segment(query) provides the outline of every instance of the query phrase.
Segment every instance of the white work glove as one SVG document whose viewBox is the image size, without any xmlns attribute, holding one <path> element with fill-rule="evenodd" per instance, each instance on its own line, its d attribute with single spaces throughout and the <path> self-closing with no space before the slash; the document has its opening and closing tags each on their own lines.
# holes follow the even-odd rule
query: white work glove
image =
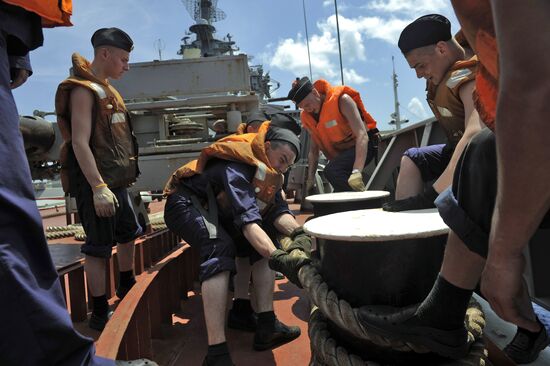
<svg viewBox="0 0 550 366">
<path fill-rule="evenodd" d="M 106 186 L 101 186 L 93 189 L 93 199 L 95 211 L 98 217 L 110 217 L 114 215 L 116 210 L 119 206 L 118 201 L 116 197 L 110 189 Z"/>
<path fill-rule="evenodd" d="M 348 179 L 348 183 L 353 190 L 356 191 L 364 191 L 365 189 L 365 184 L 364 184 L 362 176 L 361 171 L 354 169 L 352 173 Z"/>
</svg>

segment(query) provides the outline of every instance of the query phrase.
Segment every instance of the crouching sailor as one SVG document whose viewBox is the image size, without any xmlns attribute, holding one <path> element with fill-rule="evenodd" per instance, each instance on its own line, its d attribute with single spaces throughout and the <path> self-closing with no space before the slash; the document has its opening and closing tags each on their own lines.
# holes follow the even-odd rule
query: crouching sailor
<svg viewBox="0 0 550 366">
<path fill-rule="evenodd" d="M 229 276 L 235 272 L 235 251 L 249 250 L 254 288 L 257 298 L 258 323 L 253 345 L 255 350 L 265 350 L 288 342 L 300 336 L 300 328 L 286 325 L 277 320 L 273 310 L 274 273 L 269 267 L 285 274 L 292 281 L 298 284 L 297 274 L 301 266 L 309 262 L 307 255 L 299 256 L 289 254 L 277 248 L 276 234 L 290 235 L 295 240 L 289 251 L 300 247 L 309 255 L 311 241 L 305 235 L 291 213 L 281 194 L 284 172 L 295 162 L 300 150 L 299 140 L 293 132 L 277 127 L 260 130 L 258 134 L 248 134 L 228 136 L 203 149 L 199 159 L 186 164 L 175 171 L 165 187 L 165 193 L 168 197 L 165 209 L 165 222 L 170 229 L 199 251 L 200 259 L 200 278 L 209 347 L 203 365 L 233 365 L 226 342 L 224 330 Z M 236 248 L 242 245 L 246 248 Z"/>
</svg>

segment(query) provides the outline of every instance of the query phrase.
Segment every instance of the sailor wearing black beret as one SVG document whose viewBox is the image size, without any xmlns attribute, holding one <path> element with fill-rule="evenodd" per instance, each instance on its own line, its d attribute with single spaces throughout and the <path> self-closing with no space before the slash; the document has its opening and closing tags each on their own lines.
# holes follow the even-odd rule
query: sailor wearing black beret
<svg viewBox="0 0 550 366">
<path fill-rule="evenodd" d="M 59 84 L 55 99 L 56 112 L 61 134 L 65 139 L 60 155 L 64 170 L 62 174 L 63 188 L 75 198 L 81 220 L 87 239 L 81 249 L 87 264 L 85 271 L 93 304 L 91 317 L 88 324 L 91 329 L 102 331 L 109 320 L 107 296 L 103 279 L 97 274 L 104 273 L 107 259 L 111 256 L 112 243 L 120 243 L 118 252 L 120 279 L 116 294 L 121 300 L 136 282 L 134 278 L 134 250 L 119 248 L 133 248 L 135 238 L 141 235 L 142 231 L 128 197 L 127 187 L 135 182 L 139 173 L 138 164 L 138 147 L 133 132 L 128 111 L 120 94 L 110 83 L 109 79 L 118 79 L 129 70 L 129 56 L 134 44 L 129 35 L 117 28 L 103 28 L 96 31 L 91 38 L 93 49 L 93 61 L 89 61 L 77 53 L 73 53 L 71 76 Z"/>
<path fill-rule="evenodd" d="M 94 48 L 102 46 L 110 46 L 122 49 L 130 53 L 133 49 L 133 42 L 129 35 L 120 29 L 115 27 L 110 28 L 103 28 L 99 29 L 93 34 L 91 38 L 91 42 Z"/>
<path fill-rule="evenodd" d="M 473 135 L 481 129 L 481 123 L 474 107 L 473 98 L 477 61 L 475 57 L 467 59 L 465 51 L 462 47 L 452 36 L 450 21 L 440 14 L 429 14 L 415 20 L 404 28 L 399 38 L 398 45 L 409 65 L 415 71 L 418 78 L 424 78 L 427 82 L 427 102 L 447 137 L 447 144 L 424 146 L 407 150 L 402 157 L 395 197 L 396 201 L 385 204 L 383 208 L 388 211 L 400 211 L 435 207 L 434 201 L 441 192 L 451 185 L 454 170 L 461 154 Z"/>
<path fill-rule="evenodd" d="M 306 76 L 295 80 L 288 94 L 288 99 L 292 100 L 302 111 L 300 117 L 302 127 L 308 131 L 312 139 L 308 153 L 308 174 L 305 191 L 309 192 L 313 186 L 318 163 L 320 151 L 330 160 L 324 170 L 325 175 L 336 192 L 349 191 L 361 191 L 365 189 L 364 179 L 362 173 L 363 168 L 374 158 L 379 135 L 375 121 L 366 110 L 360 95 L 356 90 L 347 86 L 333 86 L 325 80 L 321 79 L 317 80 L 313 84 Z M 283 121 L 282 115 L 277 122 L 298 133 L 299 131 L 291 121 Z"/>
</svg>

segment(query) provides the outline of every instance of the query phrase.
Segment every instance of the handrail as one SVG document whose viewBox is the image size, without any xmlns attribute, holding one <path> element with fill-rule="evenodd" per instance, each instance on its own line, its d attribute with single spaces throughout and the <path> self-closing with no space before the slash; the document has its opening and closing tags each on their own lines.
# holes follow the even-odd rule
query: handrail
<svg viewBox="0 0 550 366">
<path fill-rule="evenodd" d="M 87 300 L 87 291 L 83 264 L 85 260 L 81 259 L 68 265 L 58 269 L 59 278 L 65 299 L 67 308 L 71 315 L 71 319 L 75 322 L 80 322 L 87 319 L 87 314 L 90 303 Z M 177 246 L 180 241 L 175 234 L 166 229 L 145 236 L 136 240 L 135 247 L 134 269 L 137 276 L 144 271 L 160 261 Z M 112 257 L 108 260 L 106 270 L 106 287 L 107 297 L 111 299 L 114 295 L 118 280 L 117 275 L 118 269 L 118 265 L 116 249 L 113 249 Z"/>
<path fill-rule="evenodd" d="M 138 276 L 136 283 L 120 303 L 97 342 L 96 352 L 100 356 L 112 359 L 122 359 L 153 358 L 152 339 L 160 337 L 160 327 L 162 323 L 171 324 L 172 315 L 180 306 L 180 300 L 187 297 L 187 292 L 192 289 L 194 281 L 198 273 L 198 259 L 196 254 L 187 243 L 176 249 L 153 267 Z"/>
</svg>

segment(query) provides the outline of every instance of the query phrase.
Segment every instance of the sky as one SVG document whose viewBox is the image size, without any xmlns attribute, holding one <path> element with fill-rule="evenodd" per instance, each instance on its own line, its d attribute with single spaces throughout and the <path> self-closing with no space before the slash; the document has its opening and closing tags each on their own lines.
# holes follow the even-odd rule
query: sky
<svg viewBox="0 0 550 366">
<path fill-rule="evenodd" d="M 378 122 L 380 129 L 386 130 L 394 128 L 388 124 L 394 109 L 391 60 L 394 55 L 399 84 L 398 89 L 401 117 L 415 123 L 432 115 L 425 101 L 425 81 L 416 77 L 397 47 L 397 40 L 402 29 L 417 17 L 432 13 L 443 14 L 451 20 L 453 33 L 459 29 L 449 0 L 337 0 L 345 84 L 359 91 L 367 110 Z M 131 54 L 130 62 L 144 62 L 159 58 L 157 40 L 164 45 L 161 59 L 177 59 L 182 37 L 194 22 L 181 0 L 73 0 L 73 27 L 46 29 L 44 46 L 30 53 L 34 73 L 25 84 L 13 91 L 21 115 L 32 115 L 34 110 L 53 111 L 55 91 L 59 83 L 67 76 L 71 63 L 71 54 L 76 51 L 90 60 L 93 56 L 90 38 L 96 29 L 115 26 L 124 30 L 134 39 L 134 49 Z M 216 38 L 221 39 L 229 32 L 239 48 L 238 52 L 249 55 L 251 65 L 263 64 L 264 72 L 269 72 L 271 78 L 280 82 L 281 86 L 272 96 L 277 97 L 286 96 L 295 77 L 309 76 L 305 26 L 302 0 L 218 0 L 218 8 L 225 12 L 227 18 L 213 24 L 217 28 Z M 336 85 L 341 83 L 334 0 L 303 0 L 305 5 L 313 78 L 323 78 Z"/>
</svg>

